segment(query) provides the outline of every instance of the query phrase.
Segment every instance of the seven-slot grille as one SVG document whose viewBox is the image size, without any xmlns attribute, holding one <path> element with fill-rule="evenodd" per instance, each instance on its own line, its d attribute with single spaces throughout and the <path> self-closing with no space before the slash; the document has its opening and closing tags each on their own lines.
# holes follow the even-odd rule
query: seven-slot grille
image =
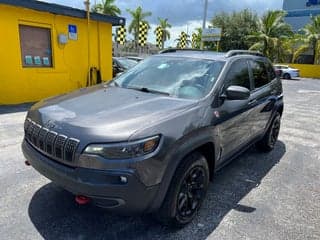
<svg viewBox="0 0 320 240">
<path fill-rule="evenodd" d="M 33 145 L 37 149 L 56 159 L 63 160 L 69 162 L 73 161 L 75 152 L 78 145 L 80 141 L 74 138 L 69 138 L 66 136 L 47 129 L 27 118 L 24 125 L 25 137 L 29 143 Z"/>
</svg>

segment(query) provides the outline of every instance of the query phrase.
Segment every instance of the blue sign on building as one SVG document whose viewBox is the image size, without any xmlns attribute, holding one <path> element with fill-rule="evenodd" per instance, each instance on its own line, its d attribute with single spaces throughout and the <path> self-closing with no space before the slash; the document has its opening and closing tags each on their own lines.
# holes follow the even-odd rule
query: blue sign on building
<svg viewBox="0 0 320 240">
<path fill-rule="evenodd" d="M 316 5 L 320 4 L 320 1 L 318 0 L 309 0 L 306 2 L 306 6 L 311 7 L 309 6 Z"/>
<path fill-rule="evenodd" d="M 293 30 L 297 32 L 301 30 L 306 24 L 310 23 L 312 17 L 314 17 L 320 15 L 320 0 L 283 0 L 283 10 L 287 12 L 287 14 L 285 18 L 286 22 L 290 24 L 293 28 Z"/>
<path fill-rule="evenodd" d="M 77 27 L 78 26 L 69 24 L 68 27 L 69 39 L 73 40 L 77 40 L 78 38 L 77 31 Z"/>
</svg>

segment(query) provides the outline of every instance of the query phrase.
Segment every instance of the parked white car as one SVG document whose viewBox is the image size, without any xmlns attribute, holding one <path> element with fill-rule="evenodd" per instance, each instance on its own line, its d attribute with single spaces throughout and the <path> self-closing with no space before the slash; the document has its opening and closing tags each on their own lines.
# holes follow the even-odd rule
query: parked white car
<svg viewBox="0 0 320 240">
<path fill-rule="evenodd" d="M 298 77 L 300 77 L 300 70 L 289 67 L 291 66 L 285 65 L 274 65 L 274 66 L 276 70 L 280 70 L 280 76 L 285 79 L 290 79 Z"/>
</svg>

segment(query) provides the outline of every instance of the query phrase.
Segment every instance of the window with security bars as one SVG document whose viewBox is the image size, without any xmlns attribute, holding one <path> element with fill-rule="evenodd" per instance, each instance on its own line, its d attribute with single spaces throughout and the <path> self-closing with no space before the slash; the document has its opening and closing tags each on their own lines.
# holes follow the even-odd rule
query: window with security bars
<svg viewBox="0 0 320 240">
<path fill-rule="evenodd" d="M 22 66 L 25 67 L 41 67 L 39 68 L 51 67 L 53 66 L 52 61 L 52 57 L 51 34 L 51 28 L 38 27 L 20 24 L 19 27 L 20 42 L 21 50 Z"/>
</svg>

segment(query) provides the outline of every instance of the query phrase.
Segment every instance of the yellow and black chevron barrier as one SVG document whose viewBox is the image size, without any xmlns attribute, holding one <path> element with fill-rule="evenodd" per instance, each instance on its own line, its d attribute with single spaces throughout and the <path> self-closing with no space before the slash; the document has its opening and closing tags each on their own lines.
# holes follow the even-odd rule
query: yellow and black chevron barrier
<svg viewBox="0 0 320 240">
<path fill-rule="evenodd" d="M 124 45 L 126 41 L 126 30 L 125 26 L 120 26 L 122 27 L 117 28 L 116 33 L 116 42 L 119 44 Z"/>
<path fill-rule="evenodd" d="M 139 25 L 139 35 L 138 44 L 141 46 L 145 46 L 147 42 L 148 26 L 148 24 L 144 22 L 140 22 Z"/>
<path fill-rule="evenodd" d="M 162 46 L 163 30 L 159 25 L 156 29 L 156 44 L 158 48 L 162 48 L 164 46 Z"/>
<path fill-rule="evenodd" d="M 197 42 L 197 35 L 198 34 L 194 33 L 192 35 L 192 48 L 196 48 Z"/>
<path fill-rule="evenodd" d="M 187 37 L 188 37 L 186 33 L 185 32 L 181 32 L 179 44 L 178 43 L 179 47 L 179 48 L 183 49 L 186 48 L 187 44 Z"/>
</svg>

